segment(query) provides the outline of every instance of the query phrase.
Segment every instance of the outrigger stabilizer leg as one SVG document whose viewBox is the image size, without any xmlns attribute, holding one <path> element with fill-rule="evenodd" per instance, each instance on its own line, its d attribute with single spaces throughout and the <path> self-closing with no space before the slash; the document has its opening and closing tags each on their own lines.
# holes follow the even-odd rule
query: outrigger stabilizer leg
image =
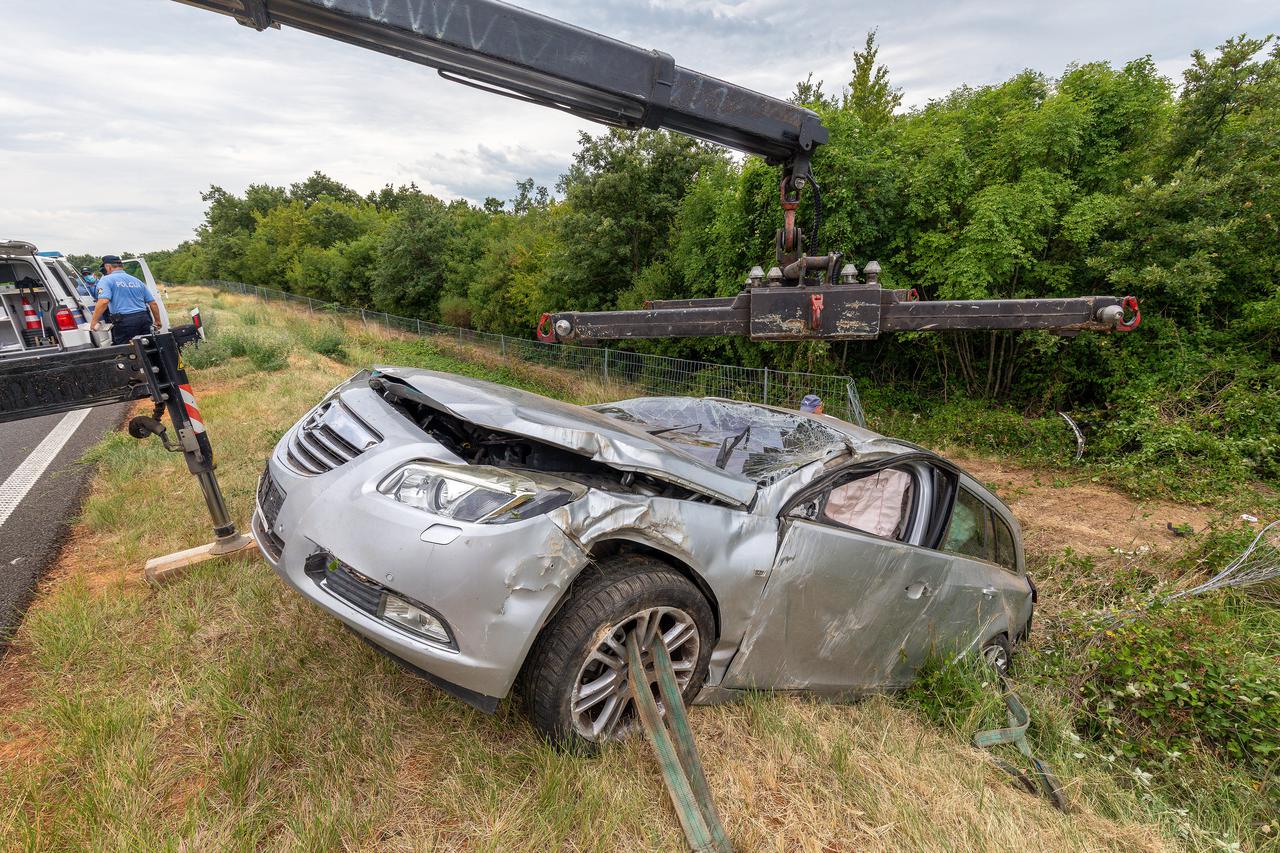
<svg viewBox="0 0 1280 853">
<path fill-rule="evenodd" d="M 216 476 L 212 448 L 193 392 L 179 358 L 179 348 L 172 335 L 157 334 L 137 337 L 132 342 L 139 362 L 146 367 L 147 383 L 155 406 L 155 417 L 138 416 L 130 421 L 129 433 L 138 439 L 157 434 L 168 449 L 182 452 L 189 470 L 200 486 L 212 521 L 214 540 L 202 546 L 147 560 L 144 571 L 146 581 L 155 587 L 184 568 L 211 559 L 235 553 L 254 546 L 254 538 L 239 533 L 227 507 Z M 167 411 L 177 433 L 177 445 L 170 443 L 158 418 L 162 411 Z"/>
<path fill-rule="evenodd" d="M 138 440 L 157 435 L 168 450 L 183 453 L 190 472 L 200 485 L 213 525 L 214 541 L 204 546 L 150 560 L 144 569 L 147 582 L 155 584 L 187 565 L 238 551 L 253 545 L 253 538 L 237 534 L 216 477 L 211 445 L 179 355 L 181 348 L 204 338 L 198 309 L 191 310 L 192 323 L 135 338 L 131 342 L 107 347 L 54 353 L 37 357 L 0 361 L 0 423 L 73 411 L 89 407 L 131 402 L 150 397 L 155 405 L 152 416 L 136 416 L 129 422 L 129 433 Z M 167 411 L 176 430 L 177 443 L 170 441 L 160 420 Z"/>
</svg>

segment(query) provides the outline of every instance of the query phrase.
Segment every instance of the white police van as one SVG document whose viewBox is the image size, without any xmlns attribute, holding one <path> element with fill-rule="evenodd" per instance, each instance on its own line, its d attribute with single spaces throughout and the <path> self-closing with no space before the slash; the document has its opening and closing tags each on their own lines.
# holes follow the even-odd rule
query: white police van
<svg viewBox="0 0 1280 853">
<path fill-rule="evenodd" d="M 110 324 L 104 321 L 93 333 L 89 329 L 96 298 L 81 289 L 82 276 L 59 252 L 39 252 L 30 242 L 0 240 L 0 359 L 42 355 L 54 352 L 110 346 Z M 130 258 L 123 261 L 127 271 L 144 281 L 156 297 L 164 328 L 168 328 L 168 316 L 153 276 L 144 258 Z"/>
</svg>

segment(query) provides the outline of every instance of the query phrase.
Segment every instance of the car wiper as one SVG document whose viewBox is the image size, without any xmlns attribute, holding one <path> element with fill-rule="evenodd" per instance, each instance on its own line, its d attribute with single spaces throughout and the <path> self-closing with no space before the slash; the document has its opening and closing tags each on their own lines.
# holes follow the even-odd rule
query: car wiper
<svg viewBox="0 0 1280 853">
<path fill-rule="evenodd" d="M 726 438 L 722 444 L 714 464 L 717 468 L 724 469 L 725 465 L 733 452 L 743 441 L 749 434 L 752 426 L 748 425 L 742 432 L 731 438 Z"/>
<path fill-rule="evenodd" d="M 694 432 L 700 432 L 702 427 L 702 423 L 694 423 L 680 426 L 673 426 L 654 429 L 645 431 L 651 435 L 658 435 L 662 433 L 673 431 L 680 431 L 694 427 L 698 428 Z"/>
</svg>

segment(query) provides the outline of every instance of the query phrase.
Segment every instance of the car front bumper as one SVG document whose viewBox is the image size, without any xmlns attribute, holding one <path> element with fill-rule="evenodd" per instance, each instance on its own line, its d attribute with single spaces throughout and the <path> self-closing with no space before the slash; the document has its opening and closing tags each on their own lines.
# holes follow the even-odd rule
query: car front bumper
<svg viewBox="0 0 1280 853">
<path fill-rule="evenodd" d="M 560 600 L 564 589 L 589 560 L 577 545 L 544 515 L 506 524 L 474 524 L 441 517 L 399 503 L 375 490 L 377 484 L 407 461 L 420 460 L 460 463 L 447 450 L 390 412 L 390 419 L 378 418 L 381 401 L 364 388 L 355 394 L 361 417 L 375 423 L 384 440 L 346 464 L 317 475 L 301 475 L 285 462 L 290 430 L 271 457 L 264 475 L 280 494 L 268 499 L 269 487 L 260 488 L 252 526 L 268 563 L 289 585 L 383 651 L 404 662 L 446 690 L 488 711 L 510 690 L 535 637 Z M 379 617 L 369 603 L 386 592 L 425 604 L 447 624 L 455 645 L 429 641 Z M 335 561 L 356 571 L 364 589 L 324 582 L 323 564 Z"/>
</svg>

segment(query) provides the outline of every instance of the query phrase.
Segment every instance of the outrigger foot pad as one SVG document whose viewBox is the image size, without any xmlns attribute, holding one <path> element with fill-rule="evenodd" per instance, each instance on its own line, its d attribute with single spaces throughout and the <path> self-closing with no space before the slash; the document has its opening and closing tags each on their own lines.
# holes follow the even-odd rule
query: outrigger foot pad
<svg viewBox="0 0 1280 853">
<path fill-rule="evenodd" d="M 145 564 L 144 575 L 146 582 L 156 588 L 173 577 L 183 569 L 208 560 L 239 553 L 256 546 L 256 541 L 251 535 L 242 534 L 227 537 L 193 548 L 151 559 Z"/>
</svg>

